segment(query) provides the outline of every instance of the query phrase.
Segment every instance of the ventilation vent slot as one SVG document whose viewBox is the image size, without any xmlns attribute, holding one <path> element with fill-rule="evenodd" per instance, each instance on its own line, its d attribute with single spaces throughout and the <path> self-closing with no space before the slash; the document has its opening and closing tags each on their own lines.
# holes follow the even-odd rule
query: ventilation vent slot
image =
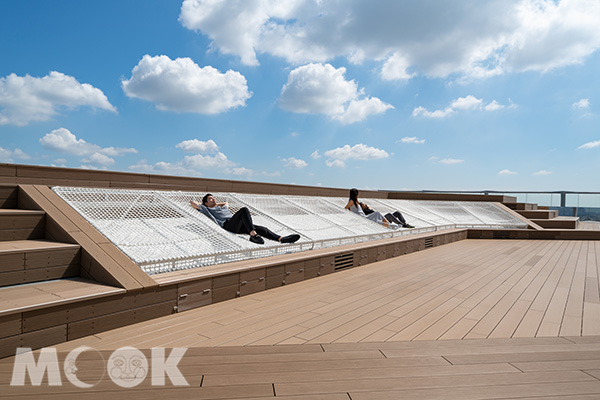
<svg viewBox="0 0 600 400">
<path fill-rule="evenodd" d="M 496 239 L 507 239 L 509 238 L 509 234 L 508 231 L 494 231 L 493 234 L 493 238 Z"/>
<path fill-rule="evenodd" d="M 348 253 L 346 254 L 342 254 L 335 256 L 334 261 L 334 269 L 337 270 L 352 267 L 354 263 L 354 253 Z"/>
<path fill-rule="evenodd" d="M 425 248 L 429 248 L 433 247 L 433 238 L 429 237 L 430 238 L 425 238 Z"/>
</svg>

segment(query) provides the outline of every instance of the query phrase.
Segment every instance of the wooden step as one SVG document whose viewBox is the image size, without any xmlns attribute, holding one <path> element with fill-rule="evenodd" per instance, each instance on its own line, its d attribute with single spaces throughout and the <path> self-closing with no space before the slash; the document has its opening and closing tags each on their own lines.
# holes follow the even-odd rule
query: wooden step
<svg viewBox="0 0 600 400">
<path fill-rule="evenodd" d="M 0 242 L 0 287 L 63 278 L 80 276 L 80 245 L 59 243 L 45 240 L 17 240 Z"/>
<path fill-rule="evenodd" d="M 34 210 L 8 209 L 0 209 L 0 241 L 24 240 L 29 239 L 43 239 L 45 236 L 45 212 Z"/>
<path fill-rule="evenodd" d="M 577 229 L 579 224 L 579 217 L 557 217 L 550 219 L 531 219 L 531 220 L 544 228 L 549 229 Z"/>
<path fill-rule="evenodd" d="M 539 220 L 540 219 L 550 219 L 558 217 L 558 211 L 556 210 L 517 210 L 517 214 L 518 213 L 526 218 Z"/>
<path fill-rule="evenodd" d="M 80 278 L 69 278 L 0 288 L 0 317 L 60 305 L 74 303 L 79 301 L 93 299 L 126 292 L 124 289 L 106 285 Z"/>
<path fill-rule="evenodd" d="M 18 207 L 18 190 L 17 186 L 11 185 L 0 185 L 0 208 L 14 209 Z"/>
<path fill-rule="evenodd" d="M 506 206 L 514 210 L 537 210 L 539 206 L 535 203 L 504 203 Z"/>
<path fill-rule="evenodd" d="M 67 324 L 58 324 L 47 329 L 27 330 L 27 318 L 28 312 L 38 312 L 46 314 L 48 319 L 56 320 L 60 313 L 65 311 L 61 306 L 71 307 L 82 302 L 89 304 L 88 300 L 100 299 L 125 293 L 125 289 L 105 285 L 79 278 L 71 278 L 0 288 L 0 358 L 15 354 L 16 347 L 31 347 L 36 348 L 49 346 L 66 341 L 68 333 Z M 86 315 L 93 316 L 94 310 L 90 307 Z"/>
</svg>

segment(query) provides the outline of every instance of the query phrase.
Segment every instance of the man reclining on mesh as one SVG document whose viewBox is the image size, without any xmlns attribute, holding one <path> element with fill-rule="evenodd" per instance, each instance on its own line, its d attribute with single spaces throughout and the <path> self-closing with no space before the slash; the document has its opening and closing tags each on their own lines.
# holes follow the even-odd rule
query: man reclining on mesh
<svg viewBox="0 0 600 400">
<path fill-rule="evenodd" d="M 243 207 L 233 215 L 229 209 L 227 202 L 217 203 L 212 194 L 206 194 L 202 199 L 202 204 L 192 201 L 190 203 L 192 207 L 198 210 L 211 219 L 227 231 L 238 234 L 240 233 L 249 234 L 251 243 L 264 244 L 263 236 L 268 239 L 285 243 L 294 243 L 301 237 L 297 234 L 293 234 L 281 237 L 267 228 L 259 225 L 254 225 L 248 208 Z"/>
</svg>

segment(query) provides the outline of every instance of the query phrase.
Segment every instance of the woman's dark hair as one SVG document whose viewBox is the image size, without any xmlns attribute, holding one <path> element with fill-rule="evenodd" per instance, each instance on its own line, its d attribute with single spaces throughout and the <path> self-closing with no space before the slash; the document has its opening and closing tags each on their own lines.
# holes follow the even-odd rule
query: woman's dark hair
<svg viewBox="0 0 600 400">
<path fill-rule="evenodd" d="M 358 193 L 359 193 L 358 189 L 354 188 L 352 190 L 351 188 L 349 195 L 349 199 L 352 200 L 358 207 Z"/>
<path fill-rule="evenodd" d="M 213 196 L 212 194 L 208 193 L 202 198 L 202 204 L 205 205 L 209 196 Z"/>
</svg>

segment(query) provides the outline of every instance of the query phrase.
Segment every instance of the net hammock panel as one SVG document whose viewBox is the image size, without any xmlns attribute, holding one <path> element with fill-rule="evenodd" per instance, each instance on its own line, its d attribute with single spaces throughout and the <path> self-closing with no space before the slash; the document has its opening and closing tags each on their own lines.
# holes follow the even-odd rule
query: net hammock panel
<svg viewBox="0 0 600 400">
<path fill-rule="evenodd" d="M 251 243 L 247 235 L 228 233 L 206 216 L 191 207 L 190 201 L 200 201 L 204 193 L 194 192 L 58 187 L 53 187 L 54 191 L 144 270 L 149 274 L 153 274 L 249 259 L 342 245 L 455 227 L 467 223 L 480 226 L 498 226 L 525 227 L 523 222 L 491 203 L 461 202 L 440 202 L 370 199 L 365 200 L 372 208 L 383 213 L 399 210 L 416 229 L 390 229 L 344 209 L 347 202 L 345 198 L 261 195 L 233 193 L 212 193 L 218 202 L 227 202 L 232 214 L 244 207 L 248 208 L 255 224 L 266 226 L 278 235 L 299 234 L 302 238 L 292 245 L 266 240 L 264 245 Z"/>
</svg>

